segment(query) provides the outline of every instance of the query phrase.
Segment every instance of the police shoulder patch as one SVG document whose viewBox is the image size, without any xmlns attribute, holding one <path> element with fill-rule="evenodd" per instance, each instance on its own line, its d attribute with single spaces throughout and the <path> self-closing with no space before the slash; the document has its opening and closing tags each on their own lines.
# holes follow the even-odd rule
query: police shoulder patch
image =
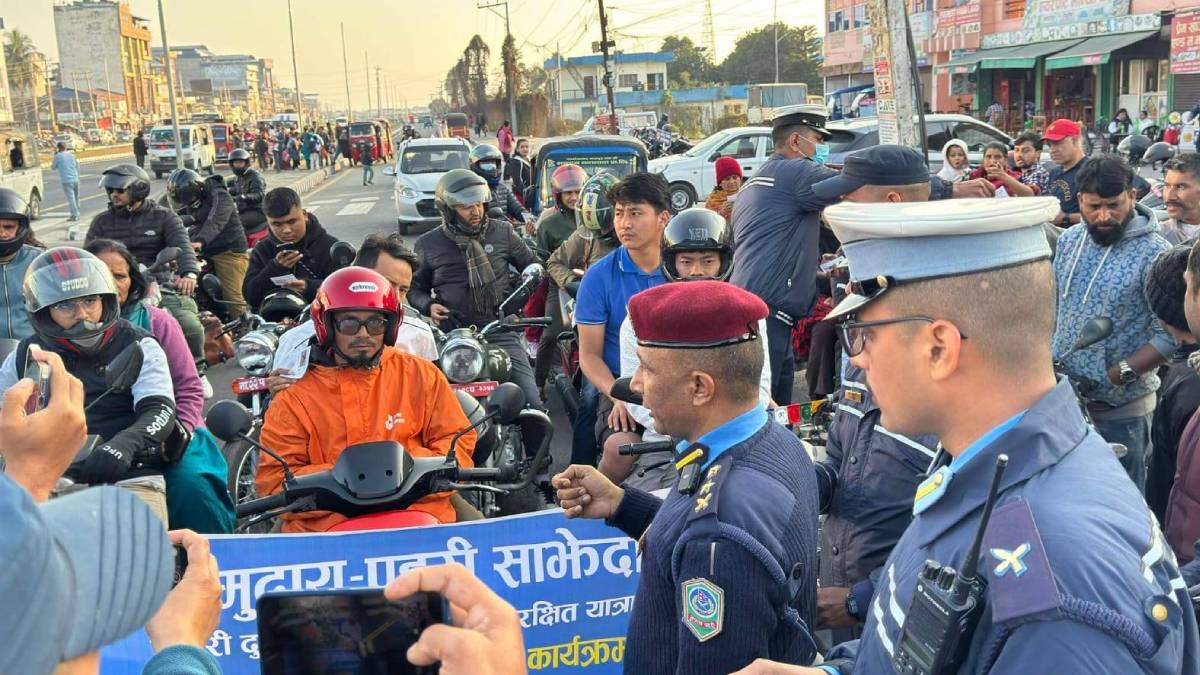
<svg viewBox="0 0 1200 675">
<path fill-rule="evenodd" d="M 997 624 L 1055 609 L 1062 605 L 1054 575 L 1029 505 L 1024 499 L 1017 499 L 995 508 L 983 541 L 984 553 L 980 563 L 988 580 L 988 593 L 993 621 Z"/>
<path fill-rule="evenodd" d="M 723 628 L 724 593 L 722 589 L 712 582 L 703 578 L 695 578 L 682 583 L 683 616 L 682 620 L 699 642 L 704 642 L 718 635 Z"/>
</svg>

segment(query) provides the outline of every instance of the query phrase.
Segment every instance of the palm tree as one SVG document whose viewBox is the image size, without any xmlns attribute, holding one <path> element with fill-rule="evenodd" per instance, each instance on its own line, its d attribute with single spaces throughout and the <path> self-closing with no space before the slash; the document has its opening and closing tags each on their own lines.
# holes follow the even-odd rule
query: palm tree
<svg viewBox="0 0 1200 675">
<path fill-rule="evenodd" d="M 18 29 L 13 29 L 8 32 L 6 41 L 4 45 L 4 53 L 7 64 L 8 77 L 12 87 L 20 93 L 22 98 L 28 97 L 33 103 L 28 108 L 31 112 L 31 118 L 36 120 L 37 108 L 34 96 L 38 70 L 41 66 L 38 62 L 39 54 L 31 38 L 25 33 Z"/>
</svg>

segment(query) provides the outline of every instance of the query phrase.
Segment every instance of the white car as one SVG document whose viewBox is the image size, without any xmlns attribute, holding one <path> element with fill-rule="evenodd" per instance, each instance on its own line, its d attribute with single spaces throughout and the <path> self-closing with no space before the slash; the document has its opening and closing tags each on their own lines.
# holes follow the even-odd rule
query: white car
<svg viewBox="0 0 1200 675">
<path fill-rule="evenodd" d="M 722 130 L 702 140 L 685 153 L 654 159 L 649 162 L 649 171 L 663 175 L 670 185 L 672 210 L 676 212 L 703 203 L 716 185 L 715 161 L 721 157 L 735 157 L 742 166 L 744 179 L 749 179 L 772 153 L 771 127 L 752 127 L 739 127 Z"/>
<path fill-rule="evenodd" d="M 410 140 L 399 145 L 397 164 L 385 167 L 384 173 L 395 177 L 394 195 L 399 234 L 406 234 L 416 225 L 437 225 L 441 219 L 434 202 L 434 194 L 438 182 L 445 173 L 453 169 L 469 168 L 470 145 L 465 139 L 453 137 L 449 138 L 419 138 Z"/>
<path fill-rule="evenodd" d="M 78 134 L 67 132 L 57 134 L 53 138 L 53 143 L 56 149 L 58 143 L 64 143 L 67 149 L 76 152 L 86 149 L 86 143 Z"/>
</svg>

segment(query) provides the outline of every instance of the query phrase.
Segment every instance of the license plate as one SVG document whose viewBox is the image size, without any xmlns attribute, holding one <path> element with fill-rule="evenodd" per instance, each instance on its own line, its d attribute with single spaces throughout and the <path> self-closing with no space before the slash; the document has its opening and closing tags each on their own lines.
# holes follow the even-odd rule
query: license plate
<svg viewBox="0 0 1200 675">
<path fill-rule="evenodd" d="M 459 384 L 451 384 L 452 389 L 459 391 L 463 391 L 474 397 L 485 397 L 489 395 L 497 388 L 499 383 L 496 381 L 485 381 L 483 382 L 478 382 Z"/>
<path fill-rule="evenodd" d="M 267 379 L 262 377 L 246 377 L 236 379 L 232 382 L 231 387 L 234 394 L 249 394 L 259 392 L 268 391 Z"/>
</svg>

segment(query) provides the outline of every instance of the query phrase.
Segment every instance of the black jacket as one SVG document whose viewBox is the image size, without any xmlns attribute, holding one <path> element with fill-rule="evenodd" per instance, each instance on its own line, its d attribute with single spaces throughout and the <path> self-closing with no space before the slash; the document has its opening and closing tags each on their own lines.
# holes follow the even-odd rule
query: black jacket
<svg viewBox="0 0 1200 675">
<path fill-rule="evenodd" d="M 208 190 L 196 209 L 186 207 L 179 210 L 179 214 L 185 221 L 190 220 L 188 227 L 192 241 L 201 243 L 203 255 L 210 257 L 229 251 L 243 253 L 248 250 L 247 239 L 236 208 L 234 200 L 224 188 L 214 187 Z"/>
<path fill-rule="evenodd" d="M 275 262 L 275 257 L 278 252 L 279 240 L 272 234 L 259 241 L 252 250 L 243 289 L 246 301 L 256 309 L 265 296 L 278 287 L 270 279 L 291 274 L 306 281 L 304 296 L 306 301 L 311 302 L 322 281 L 334 270 L 330 249 L 338 240 L 327 233 L 313 214 L 307 213 L 307 230 L 304 238 L 299 242 L 298 247 L 304 257 L 291 269 L 284 268 Z"/>
<path fill-rule="evenodd" d="M 510 179 L 512 183 L 511 191 L 523 200 L 525 190 L 532 182 L 532 168 L 529 162 L 514 154 L 509 160 L 505 169 L 504 177 Z"/>
<path fill-rule="evenodd" d="M 180 274 L 199 274 L 199 266 L 187 231 L 178 215 L 168 208 L 147 198 L 136 212 L 131 212 L 124 208 L 109 208 L 95 216 L 85 237 L 86 242 L 101 238 L 117 240 L 125 244 L 138 262 L 148 267 L 152 266 L 159 251 L 173 245 L 181 250 L 177 261 Z"/>
<path fill-rule="evenodd" d="M 515 197 L 512 190 L 505 183 L 501 182 L 493 186 L 489 186 L 492 194 L 492 198 L 488 205 L 488 209 L 501 208 L 509 218 L 520 220 L 526 211 Z"/>
<path fill-rule="evenodd" d="M 133 151 L 136 156 L 145 156 L 147 153 L 147 144 L 143 136 L 134 137 L 133 144 Z"/>
<path fill-rule="evenodd" d="M 429 315 L 430 306 L 436 302 L 458 313 L 440 327 L 444 330 L 471 325 L 482 327 L 496 318 L 496 307 L 487 315 L 474 314 L 471 307 L 466 256 L 439 226 L 423 235 L 415 242 L 415 250 L 421 261 L 408 295 L 409 302 L 424 314 Z M 514 289 L 515 276 L 509 270 L 510 265 L 519 272 L 529 265 L 540 261 L 517 235 L 510 224 L 502 220 L 492 219 L 487 222 L 487 230 L 483 235 L 485 250 L 490 246 L 489 256 L 501 291 L 501 301 Z"/>
<path fill-rule="evenodd" d="M 262 203 L 267 187 L 265 178 L 255 169 L 248 169 L 243 175 L 236 177 L 233 183 L 228 189 L 236 204 L 239 217 L 246 232 L 255 232 L 265 225 L 265 215 L 262 210 Z"/>
<path fill-rule="evenodd" d="M 1200 376 L 1187 362 L 1190 355 L 1197 350 L 1197 345 L 1182 345 L 1172 356 L 1158 392 L 1158 404 L 1154 412 L 1151 426 L 1152 448 L 1147 460 L 1147 477 L 1145 495 L 1147 503 L 1161 522 L 1165 522 L 1168 499 L 1175 480 L 1178 447 L 1185 427 L 1200 405 Z"/>
</svg>

